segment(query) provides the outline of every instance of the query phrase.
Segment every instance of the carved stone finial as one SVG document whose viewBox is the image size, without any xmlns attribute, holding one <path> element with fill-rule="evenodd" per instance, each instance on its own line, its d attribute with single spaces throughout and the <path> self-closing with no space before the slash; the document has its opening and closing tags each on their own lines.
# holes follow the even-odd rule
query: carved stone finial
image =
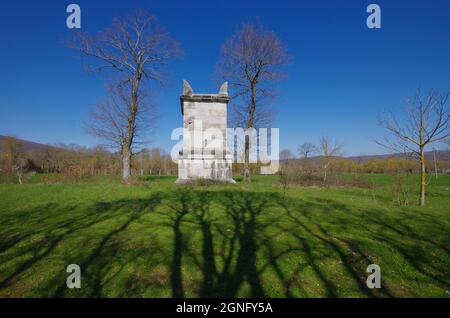
<svg viewBox="0 0 450 318">
<path fill-rule="evenodd" d="M 220 88 L 219 95 L 224 95 L 228 96 L 228 82 L 224 82 Z"/>
<path fill-rule="evenodd" d="M 183 80 L 183 92 L 182 94 L 186 96 L 191 96 L 193 93 L 193 91 L 189 83 L 187 82 L 189 81 Z"/>
</svg>

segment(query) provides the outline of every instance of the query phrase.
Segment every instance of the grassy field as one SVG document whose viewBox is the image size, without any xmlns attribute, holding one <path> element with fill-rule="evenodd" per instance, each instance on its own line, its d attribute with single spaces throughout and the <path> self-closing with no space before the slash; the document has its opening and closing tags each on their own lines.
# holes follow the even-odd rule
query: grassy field
<svg viewBox="0 0 450 318">
<path fill-rule="evenodd" d="M 146 177 L 138 184 L 129 186 L 121 184 L 118 178 L 106 178 L 84 183 L 60 184 L 0 184 L 0 297 L 212 297 L 216 296 L 323 297 L 450 297 L 450 176 L 442 176 L 431 180 L 425 208 L 415 207 L 415 196 L 410 206 L 398 206 L 393 201 L 393 177 L 385 175 L 360 175 L 377 186 L 373 188 L 354 188 L 289 187 L 285 194 L 276 176 L 255 177 L 252 184 L 218 185 L 183 187 L 173 185 L 174 177 Z M 82 270 L 82 289 L 66 288 L 66 266 L 72 263 L 80 265 Z M 367 276 L 366 267 L 373 262 L 381 266 L 382 289 L 368 289 L 365 283 Z"/>
</svg>

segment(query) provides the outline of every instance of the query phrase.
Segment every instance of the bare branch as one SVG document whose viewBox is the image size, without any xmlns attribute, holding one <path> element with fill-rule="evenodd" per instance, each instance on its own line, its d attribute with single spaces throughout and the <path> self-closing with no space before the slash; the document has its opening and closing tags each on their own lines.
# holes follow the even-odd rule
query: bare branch
<svg viewBox="0 0 450 318">
<path fill-rule="evenodd" d="M 416 155 L 420 163 L 421 169 L 421 183 L 419 204 L 424 206 L 425 202 L 426 171 L 425 164 L 425 148 L 430 144 L 440 142 L 448 142 L 449 136 L 449 109 L 446 105 L 449 94 L 442 95 L 432 90 L 425 98 L 419 89 L 413 99 L 408 99 L 408 104 L 405 110 L 405 117 L 401 124 L 392 114 L 384 115 L 379 118 L 379 124 L 390 132 L 393 137 L 393 141 L 387 138 L 380 140 L 376 140 L 376 143 L 388 149 L 401 152 L 408 152 Z"/>
<path fill-rule="evenodd" d="M 141 10 L 123 19 L 115 18 L 111 26 L 95 36 L 78 31 L 70 42 L 69 47 L 78 50 L 82 55 L 92 59 L 93 65 L 100 71 L 107 69 L 116 70 L 108 98 L 99 103 L 91 113 L 90 122 L 86 125 L 87 131 L 105 140 L 110 147 L 117 148 L 121 153 L 123 161 L 123 177 L 126 181 L 131 175 L 131 158 L 136 144 L 144 143 L 149 140 L 139 140 L 138 138 L 149 134 L 155 119 L 154 104 L 148 101 L 148 96 L 144 86 L 146 81 L 153 80 L 162 84 L 165 80 L 163 69 L 167 60 L 181 54 L 181 50 L 177 42 L 171 38 L 169 34 L 158 25 L 154 16 L 145 11 Z"/>
</svg>

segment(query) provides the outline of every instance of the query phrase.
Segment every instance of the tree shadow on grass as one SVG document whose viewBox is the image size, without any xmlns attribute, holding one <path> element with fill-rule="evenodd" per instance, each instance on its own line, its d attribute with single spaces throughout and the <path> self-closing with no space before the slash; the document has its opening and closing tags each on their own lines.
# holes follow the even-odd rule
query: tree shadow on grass
<svg viewBox="0 0 450 318">
<path fill-rule="evenodd" d="M 177 297 L 185 297 L 182 274 L 183 263 L 181 258 L 185 255 L 193 260 L 194 264 L 201 270 L 202 280 L 199 295 L 203 297 L 235 297 L 243 283 L 249 283 L 251 296 L 256 297 L 262 297 L 266 296 L 261 283 L 259 273 L 256 265 L 259 246 L 258 241 L 259 236 L 266 224 L 258 222 L 258 218 L 270 202 L 271 196 L 267 194 L 241 193 L 233 191 L 199 191 L 186 189 L 176 190 L 174 195 L 170 197 L 169 210 L 165 215 L 170 220 L 163 225 L 173 228 L 173 256 L 171 266 L 171 280 L 172 296 Z M 189 249 L 184 242 L 184 235 L 182 229 L 182 223 L 186 223 L 199 229 L 201 234 L 201 252 L 197 253 Z M 215 206 L 213 211 L 211 205 Z"/>
<path fill-rule="evenodd" d="M 159 193 L 146 199 L 130 200 L 119 200 L 111 202 L 98 202 L 94 205 L 83 208 L 76 206 L 67 206 L 45 205 L 20 213 L 27 216 L 24 220 L 27 226 L 25 232 L 2 244 L 2 252 L 8 253 L 5 257 L 9 262 L 26 257 L 25 261 L 20 263 L 7 275 L 0 280 L 0 290 L 7 288 L 24 273 L 40 261 L 54 253 L 58 245 L 63 243 L 70 236 L 74 237 L 79 233 L 104 222 L 125 219 L 114 227 L 101 238 L 91 254 L 87 256 L 84 260 L 80 260 L 79 256 L 73 256 L 70 251 L 66 251 L 65 264 L 75 263 L 81 266 L 83 273 L 87 273 L 86 281 L 89 282 L 87 288 L 91 290 L 88 295 L 93 297 L 101 296 L 101 289 L 102 269 L 112 260 L 116 257 L 117 249 L 114 244 L 108 244 L 116 235 L 125 230 L 132 223 L 145 213 L 152 212 L 160 201 Z M 41 292 L 49 297 L 62 297 L 67 289 L 65 279 L 67 275 L 64 267 L 59 274 L 49 280 L 48 284 L 41 288 Z M 42 215 L 51 215 L 52 221 L 43 223 Z M 17 247 L 20 243 L 24 246 Z M 78 249 L 84 249 L 80 245 Z"/>
<path fill-rule="evenodd" d="M 441 286 L 448 283 L 443 275 L 437 275 L 440 265 L 433 265 L 429 256 L 405 243 L 415 242 L 423 246 L 432 246 L 447 254 L 447 246 L 423 233 L 418 236 L 408 224 L 398 220 L 386 219 L 386 215 L 377 211 L 358 213 L 350 206 L 333 200 L 318 198 L 293 199 L 271 192 L 256 192 L 229 190 L 203 190 L 180 188 L 169 192 L 154 193 L 143 199 L 127 199 L 98 203 L 87 207 L 47 205 L 19 213 L 19 221 L 27 222 L 24 228 L 10 220 L 9 227 L 1 231 L 6 239 L 1 241 L 0 260 L 7 260 L 10 264 L 0 277 L 0 291 L 12 288 L 34 265 L 57 254 L 63 264 L 77 263 L 82 267 L 82 288 L 79 294 L 67 289 L 65 268 L 39 286 L 39 295 L 51 297 L 67 297 L 81 295 L 87 297 L 104 297 L 112 294 L 111 288 L 116 288 L 113 294 L 127 297 L 141 295 L 154 287 L 154 283 L 136 273 L 143 264 L 151 271 L 158 267 L 161 276 L 155 275 L 159 286 L 169 286 L 172 297 L 184 297 L 188 294 L 203 297 L 237 297 L 241 296 L 264 297 L 281 293 L 286 297 L 305 295 L 336 297 L 346 295 L 341 288 L 342 281 L 350 282 L 358 295 L 369 297 L 390 297 L 395 296 L 384 283 L 381 290 L 371 290 L 365 286 L 367 265 L 374 263 L 373 255 L 377 250 L 368 250 L 355 235 L 360 228 L 368 227 L 362 233 L 364 242 L 384 243 L 395 247 L 410 265 Z M 141 227 L 158 233 L 154 235 L 164 247 L 159 258 L 153 251 L 150 237 L 144 236 L 137 247 L 129 249 L 126 243 L 134 239 L 128 236 L 131 225 L 142 222 Z M 89 243 L 89 247 L 81 245 L 73 254 L 58 247 L 68 239 Z M 344 276 L 338 276 L 326 264 L 334 263 Z M 307 285 L 311 278 L 322 290 Z M 313 277 L 306 277 L 305 269 L 312 269 Z M 156 231 L 162 227 L 170 229 L 169 233 Z M 151 214 L 155 218 L 142 220 L 146 214 Z M 93 237 L 86 237 L 86 231 L 93 231 Z"/>
<path fill-rule="evenodd" d="M 385 254 L 380 255 L 375 246 L 382 244 L 392 250 L 392 246 L 406 262 L 409 267 L 427 278 L 429 282 L 441 287 L 444 292 L 450 283 L 448 279 L 450 274 L 449 251 L 445 244 L 445 231 L 440 225 L 436 226 L 436 216 L 431 222 L 426 213 L 387 213 L 374 209 L 352 210 L 348 208 L 343 209 L 341 203 L 335 204 L 331 201 L 320 198 L 311 198 L 306 202 L 298 202 L 295 209 L 297 214 L 294 221 L 307 231 L 308 225 L 312 235 L 331 247 L 337 253 L 349 275 L 358 283 L 358 287 L 361 293 L 369 297 L 394 297 L 394 293 L 390 289 L 390 277 L 384 272 L 382 289 L 368 289 L 365 285 L 366 274 L 365 267 L 369 264 L 376 263 L 371 255 L 377 256 L 379 260 L 389 256 Z M 287 209 L 287 213 L 292 219 L 293 215 Z M 315 209 L 315 213 L 310 213 L 311 209 Z M 413 222 L 414 226 L 408 225 L 409 222 Z M 430 253 L 431 249 L 435 254 Z"/>
<path fill-rule="evenodd" d="M 29 211 L 22 211 L 2 217 L 2 224 L 3 228 L 0 233 L 1 240 L 0 243 L 0 254 L 25 240 L 39 232 L 39 230 L 34 227 L 28 227 L 24 228 L 19 225 L 26 224 L 31 221 L 34 224 L 43 224 L 54 215 L 48 211 L 56 211 L 59 205 L 53 204 L 47 204 Z M 69 210 L 74 207 L 68 207 Z"/>
<path fill-rule="evenodd" d="M 326 258 L 338 257 L 350 279 L 355 282 L 361 294 L 370 297 L 383 295 L 392 296 L 385 287 L 382 292 L 376 293 L 366 287 L 365 282 L 367 277 L 366 266 L 374 262 L 351 241 L 332 236 L 329 231 L 309 216 L 312 206 L 310 202 L 290 202 L 277 194 L 268 192 L 206 191 L 181 190 L 178 194 L 171 198 L 173 204 L 170 212 L 172 223 L 165 224 L 172 227 L 174 234 L 174 251 L 171 269 L 172 287 L 172 295 L 176 297 L 184 297 L 182 270 L 187 262 L 182 261 L 183 255 L 191 258 L 202 274 L 202 279 L 199 297 L 237 297 L 245 284 L 249 287 L 249 295 L 253 297 L 263 297 L 267 295 L 262 279 L 267 269 L 271 268 L 276 274 L 283 288 L 286 297 L 292 297 L 300 287 L 301 272 L 306 266 L 310 266 L 325 288 L 325 296 L 336 297 L 340 295 L 337 284 L 319 263 Z M 197 224 L 201 232 L 202 249 L 201 254 L 189 249 L 182 241 L 185 234 L 181 228 L 184 223 Z M 282 248 L 274 246 L 273 241 L 281 232 L 296 238 L 297 243 Z M 297 266 L 288 271 L 280 265 L 284 258 L 289 257 L 297 252 Z M 338 209 L 345 213 L 350 213 L 349 207 L 330 200 L 319 204 Z M 272 207 L 286 211 L 273 213 Z M 317 249 L 324 251 L 323 255 L 317 254 Z"/>
<path fill-rule="evenodd" d="M 332 251 L 334 255 L 328 255 L 328 258 L 337 256 L 344 269 L 347 274 L 347 278 L 351 278 L 356 284 L 360 294 L 369 297 L 374 297 L 383 296 L 394 297 L 385 285 L 380 289 L 369 289 L 366 285 L 367 274 L 366 269 L 369 264 L 373 264 L 374 262 L 367 253 L 362 251 L 353 240 L 345 237 L 346 233 L 338 230 L 340 226 L 358 228 L 358 224 L 353 224 L 350 218 L 337 219 L 333 214 L 347 214 L 347 216 L 353 212 L 347 205 L 328 199 L 314 198 L 307 201 L 298 201 L 291 205 L 283 203 L 283 206 L 288 217 L 306 233 L 311 236 L 314 240 L 320 242 L 320 246 L 325 247 L 327 251 Z M 339 292 L 335 282 L 326 277 L 320 269 L 317 263 L 321 259 L 316 259 L 312 253 L 308 240 L 297 233 L 292 232 L 292 235 L 296 237 L 304 248 L 309 263 L 318 277 L 326 287 L 327 297 L 339 297 Z M 312 208 L 317 213 L 311 213 Z M 347 224 L 339 224 L 344 221 Z M 319 217 L 328 218 L 324 220 Z M 328 224 L 326 227 L 324 223 Z"/>
<path fill-rule="evenodd" d="M 355 282 L 361 295 L 369 297 L 382 296 L 393 296 L 385 285 L 382 290 L 373 290 L 366 287 L 366 267 L 375 262 L 351 240 L 337 236 L 322 225 L 320 221 L 313 218 L 312 209 L 317 207 L 335 210 L 345 213 L 351 213 L 350 208 L 344 204 L 330 200 L 314 203 L 297 200 L 293 203 L 274 193 L 229 192 L 211 193 L 225 210 L 224 216 L 232 221 L 233 227 L 229 234 L 220 229 L 219 225 L 213 235 L 210 220 L 205 220 L 206 211 L 201 210 L 210 205 L 202 202 L 205 196 L 201 193 L 197 210 L 197 217 L 201 225 L 204 240 L 203 249 L 203 264 L 196 262 L 205 274 L 201 296 L 206 297 L 215 297 L 219 296 L 232 297 L 236 296 L 245 281 L 250 287 L 250 296 L 263 298 L 266 294 L 261 279 L 266 269 L 270 267 L 275 271 L 283 287 L 286 297 L 292 297 L 295 290 L 300 287 L 297 283 L 301 281 L 301 271 L 307 266 L 311 267 L 319 280 L 324 284 L 326 297 L 338 297 L 340 293 L 338 286 L 340 282 L 331 278 L 332 275 L 327 275 L 328 270 L 318 264 L 325 259 L 338 257 L 349 279 Z M 297 239 L 297 243 L 283 248 L 275 248 L 272 242 L 277 233 L 276 228 L 288 234 Z M 216 254 L 213 249 L 213 240 L 222 240 L 222 246 L 228 246 L 228 252 L 223 253 L 223 270 L 219 271 L 216 266 Z M 302 257 L 297 257 L 299 266 L 286 273 L 278 263 L 295 252 L 301 253 Z M 287 215 L 276 215 L 269 219 L 265 219 L 270 213 L 270 207 L 281 207 Z M 262 245 L 265 255 L 263 260 L 258 267 L 257 259 Z M 295 224 L 286 227 L 286 216 Z M 233 269 L 229 264 L 234 264 Z"/>
<path fill-rule="evenodd" d="M 102 297 L 102 285 L 108 282 L 103 282 L 104 275 L 102 275 L 102 271 L 109 265 L 110 261 L 117 258 L 119 249 L 118 243 L 114 242 L 110 244 L 111 240 L 120 233 L 126 231 L 130 224 L 136 221 L 144 214 L 153 212 L 161 200 L 160 195 L 157 193 L 146 199 L 128 200 L 122 200 L 105 203 L 99 203 L 93 208 L 98 211 L 122 211 L 125 219 L 115 227 L 110 230 L 99 242 L 93 252 L 79 264 L 88 274 L 87 278 L 90 282 L 90 290 L 89 297 Z M 54 296 L 61 297 L 66 289 L 65 281 L 57 290 Z M 130 256 L 127 261 L 121 264 L 122 269 L 127 264 L 133 260 Z M 133 257 L 137 257 L 140 253 L 136 253 Z"/>
<path fill-rule="evenodd" d="M 444 290 L 446 290 L 450 284 L 450 249 L 445 244 L 445 240 L 448 239 L 448 233 L 443 233 L 439 235 L 435 232 L 431 235 L 426 233 L 424 226 L 425 219 L 422 218 L 420 226 L 424 232 L 420 232 L 419 228 L 412 228 L 406 221 L 399 218 L 385 215 L 383 217 L 373 211 L 367 214 L 367 222 L 364 226 L 368 235 L 374 239 L 384 243 L 392 248 L 400 254 L 414 270 L 430 279 Z M 434 254 L 429 253 L 434 250 Z"/>
<path fill-rule="evenodd" d="M 20 243 L 28 239 L 31 243 L 14 249 L 13 255 L 8 255 L 8 259 L 21 258 L 31 254 L 32 255 L 22 262 L 8 275 L 0 281 L 0 289 L 7 287 L 9 283 L 31 267 L 36 263 L 52 253 L 59 243 L 63 240 L 65 236 L 92 225 L 107 217 L 107 214 L 95 213 L 88 213 L 83 216 L 72 217 L 71 213 L 77 209 L 77 206 L 58 207 L 52 204 L 38 207 L 28 211 L 19 214 L 19 224 L 23 223 L 27 225 L 26 229 L 22 231 L 23 227 L 19 227 L 20 234 L 2 245 L 2 252 L 6 252 Z M 51 224 L 46 224 L 42 215 L 49 214 L 56 218 Z M 61 220 L 57 218 L 58 212 L 67 216 Z"/>
</svg>

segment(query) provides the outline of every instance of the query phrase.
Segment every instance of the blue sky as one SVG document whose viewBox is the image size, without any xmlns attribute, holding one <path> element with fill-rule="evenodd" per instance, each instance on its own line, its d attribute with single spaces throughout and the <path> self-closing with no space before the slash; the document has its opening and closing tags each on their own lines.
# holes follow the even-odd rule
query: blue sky
<svg viewBox="0 0 450 318">
<path fill-rule="evenodd" d="M 276 32 L 287 47 L 293 61 L 285 69 L 288 79 L 278 84 L 279 96 L 275 103 L 278 113 L 274 126 L 280 128 L 281 148 L 295 148 L 304 141 L 316 142 L 322 134 L 337 138 L 345 144 L 345 155 L 375 154 L 385 152 L 368 139 L 384 133 L 377 123 L 377 114 L 384 109 L 400 109 L 404 104 L 404 99 L 412 94 L 419 85 L 425 90 L 432 88 L 445 92 L 450 90 L 450 0 L 420 1 L 405 0 L 387 1 L 340 0 L 306 1 L 232 1 L 177 1 L 173 0 L 117 1 L 61 1 L 42 0 L 38 1 L 12 1 L 2 3 L 0 14 L 0 34 L 2 39 L 0 77 L 0 135 L 13 135 L 25 139 L 45 143 L 61 142 L 92 146 L 101 142 L 83 131 L 82 123 L 87 119 L 88 110 L 105 94 L 105 78 L 84 72 L 75 52 L 68 49 L 60 42 L 72 32 L 65 25 L 67 4 L 78 3 L 82 11 L 82 30 L 94 33 L 109 25 L 113 17 L 131 12 L 136 8 L 146 8 L 157 16 L 159 21 L 181 44 L 185 52 L 184 58 L 171 62 L 169 69 L 169 83 L 158 91 L 158 104 L 161 117 L 153 137 L 153 145 L 169 150 L 175 142 L 169 139 L 173 128 L 181 126 L 179 99 L 183 79 L 188 79 L 196 92 L 212 93 L 218 90 L 212 79 L 215 64 L 219 56 L 221 43 L 243 23 L 258 18 L 265 27 Z M 371 3 L 380 4 L 382 12 L 382 29 L 371 30 L 366 27 L 366 6 Z"/>
</svg>

